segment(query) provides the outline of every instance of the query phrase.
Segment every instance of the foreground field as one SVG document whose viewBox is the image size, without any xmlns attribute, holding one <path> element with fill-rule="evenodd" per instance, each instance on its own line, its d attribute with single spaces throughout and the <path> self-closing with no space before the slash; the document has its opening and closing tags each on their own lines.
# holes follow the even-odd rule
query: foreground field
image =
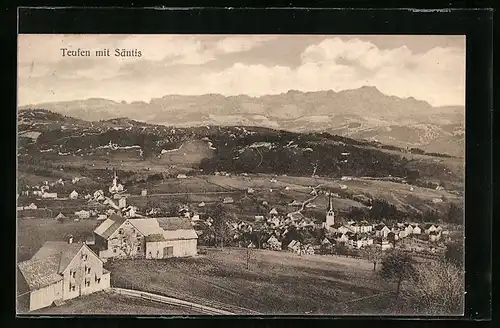
<svg viewBox="0 0 500 328">
<path fill-rule="evenodd" d="M 55 306 L 38 310 L 29 314 L 44 315 L 97 315 L 101 314 L 112 315 L 184 315 L 199 315 L 202 314 L 190 309 L 181 308 L 174 306 L 147 301 L 107 292 L 101 292 L 70 300 L 61 306 L 55 307 Z"/>
<path fill-rule="evenodd" d="M 258 250 L 252 251 L 247 270 L 247 255 L 245 249 L 224 249 L 207 249 L 207 254 L 193 258 L 158 261 L 139 260 L 135 261 L 120 261 L 108 263 L 107 267 L 112 273 L 112 286 L 137 289 L 165 295 L 216 307 L 240 314 L 366 314 L 388 313 L 392 300 L 391 291 L 393 286 L 381 280 L 370 263 L 360 260 L 317 255 L 301 256 L 289 253 Z"/>
</svg>

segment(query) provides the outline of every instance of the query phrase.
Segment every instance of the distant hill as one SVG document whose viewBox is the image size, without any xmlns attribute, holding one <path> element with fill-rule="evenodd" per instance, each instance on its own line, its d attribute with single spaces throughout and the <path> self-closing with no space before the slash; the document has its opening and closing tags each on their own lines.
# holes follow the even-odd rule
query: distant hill
<svg viewBox="0 0 500 328">
<path fill-rule="evenodd" d="M 44 109 L 83 120 L 96 121 L 125 117 L 146 123 L 180 127 L 215 126 L 258 126 L 297 132 L 328 132 L 356 139 L 367 139 L 399 147 L 420 148 L 432 152 L 443 152 L 456 156 L 463 156 L 465 147 L 464 136 L 465 111 L 463 106 L 433 107 L 426 102 L 410 98 L 400 98 L 383 94 L 374 87 L 363 87 L 355 90 L 335 91 L 304 92 L 292 90 L 283 94 L 254 97 L 243 95 L 226 97 L 218 94 L 211 94 L 196 96 L 169 95 L 146 102 L 116 102 L 111 100 L 96 98 L 63 102 L 36 104 L 20 107 L 20 109 Z"/>
<path fill-rule="evenodd" d="M 405 150 L 375 142 L 356 140 L 323 132 L 299 133 L 262 127 L 238 126 L 205 126 L 184 128 L 147 124 L 124 118 L 90 122 L 69 117 L 43 110 L 24 110 L 19 113 L 19 139 L 18 158 L 20 163 L 41 165 L 63 163 L 67 160 L 91 163 L 96 160 L 143 161 L 165 166 L 176 165 L 210 173 L 217 171 L 280 174 L 307 176 L 315 175 L 336 178 L 343 176 L 399 177 L 413 181 L 420 179 L 437 182 L 441 181 L 462 184 L 462 174 L 445 166 L 444 161 L 454 161 L 460 164 L 461 160 L 437 154 L 429 156 L 419 149 Z"/>
</svg>

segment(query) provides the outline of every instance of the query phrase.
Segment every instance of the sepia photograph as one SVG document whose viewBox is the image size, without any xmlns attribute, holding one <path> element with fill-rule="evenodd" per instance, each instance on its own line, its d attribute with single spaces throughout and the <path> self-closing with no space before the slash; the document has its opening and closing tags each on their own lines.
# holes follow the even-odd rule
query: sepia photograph
<svg viewBox="0 0 500 328">
<path fill-rule="evenodd" d="M 16 300 L 17 315 L 48 316 L 82 315 L 187 316 L 215 315 L 386 316 L 463 316 L 465 299 L 465 116 L 466 38 L 462 35 L 135 34 L 18 34 L 17 135 Z"/>
</svg>

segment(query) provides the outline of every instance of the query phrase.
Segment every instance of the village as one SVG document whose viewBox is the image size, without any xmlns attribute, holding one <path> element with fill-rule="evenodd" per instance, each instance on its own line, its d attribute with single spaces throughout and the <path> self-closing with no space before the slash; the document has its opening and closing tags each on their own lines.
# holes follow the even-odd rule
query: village
<svg viewBox="0 0 500 328">
<path fill-rule="evenodd" d="M 112 274 L 103 267 L 104 263 L 118 259 L 160 259 L 199 256 L 199 246 L 224 246 L 252 249 L 265 249 L 278 252 L 290 252 L 298 255 L 349 256 L 353 258 L 362 258 L 364 249 L 373 248 L 381 252 L 395 248 L 423 257 L 443 257 L 446 243 L 451 239 L 446 228 L 436 223 L 421 224 L 408 222 L 383 223 L 370 223 L 366 220 L 357 221 L 338 219 L 332 200 L 335 194 L 313 190 L 310 200 L 295 205 L 302 208 L 290 213 L 281 213 L 274 207 L 266 214 L 254 216 L 254 221 L 240 220 L 234 215 L 229 215 L 229 219 L 223 222 L 224 227 L 215 227 L 219 218 L 210 216 L 210 211 L 204 210 L 207 205 L 203 202 L 197 204 L 196 208 L 187 204 L 178 205 L 176 216 L 162 216 L 156 208 L 144 209 L 127 204 L 127 198 L 131 197 L 115 172 L 112 183 L 106 191 L 100 190 L 82 195 L 75 190 L 80 178 L 74 178 L 70 181 L 59 180 L 21 191 L 19 196 L 46 201 L 68 201 L 85 200 L 72 212 L 68 211 L 56 213 L 37 206 L 35 201 L 26 206 L 18 206 L 18 212 L 36 217 L 40 211 L 61 224 L 68 221 L 95 220 L 97 225 L 92 234 L 76 240 L 69 234 L 66 240 L 46 241 L 31 259 L 19 263 L 18 267 L 23 277 L 31 311 L 57 304 L 73 298 L 109 288 Z M 312 205 L 309 201 L 320 196 L 328 198 L 323 220 L 319 222 L 302 214 L 302 210 Z M 65 184 L 76 186 L 65 198 L 52 191 Z M 233 197 L 221 197 L 219 206 L 234 203 Z M 148 197 L 148 191 L 143 188 L 137 197 Z M 187 175 L 178 175 L 177 179 L 186 179 Z M 250 188 L 246 192 L 250 194 L 255 191 Z"/>
</svg>

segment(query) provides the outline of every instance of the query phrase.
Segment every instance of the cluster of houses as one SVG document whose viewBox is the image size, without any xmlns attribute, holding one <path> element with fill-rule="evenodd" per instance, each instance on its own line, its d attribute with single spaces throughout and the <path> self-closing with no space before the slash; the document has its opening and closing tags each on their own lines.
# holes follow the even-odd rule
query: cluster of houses
<svg viewBox="0 0 500 328">
<path fill-rule="evenodd" d="M 286 250 L 302 254 L 312 254 L 322 246 L 343 244 L 350 248 L 359 249 L 369 246 L 375 246 L 385 250 L 395 247 L 398 241 L 408 240 L 412 237 L 432 242 L 439 242 L 449 233 L 438 224 L 396 223 L 390 226 L 384 223 L 372 224 L 365 220 L 359 222 L 351 221 L 344 223 L 336 223 L 334 210 L 331 195 L 329 195 L 329 202 L 324 222 L 319 223 L 302 215 L 300 211 L 290 213 L 285 216 L 280 215 L 274 207 L 266 217 L 259 215 L 255 216 L 255 224 L 269 236 L 260 247 L 272 250 Z M 322 241 L 318 240 L 315 245 L 309 244 L 303 244 L 297 240 L 289 240 L 285 237 L 292 227 L 297 231 L 305 230 L 326 229 L 326 236 Z M 252 224 L 241 221 L 231 223 L 232 239 L 241 241 L 244 235 L 250 233 L 255 229 Z M 253 242 L 240 242 L 239 245 L 245 247 L 257 247 Z M 288 241 L 288 245 L 283 245 L 284 240 Z"/>
<path fill-rule="evenodd" d="M 391 226 L 381 223 L 373 225 L 365 221 L 358 222 L 350 221 L 345 224 L 335 224 L 329 227 L 329 232 L 331 232 L 331 238 L 337 243 L 342 243 L 355 248 L 361 248 L 365 246 L 372 245 L 380 246 L 383 250 L 394 247 L 397 241 L 410 237 L 425 238 L 432 242 L 436 242 L 449 233 L 439 225 L 430 223 L 422 225 L 415 223 L 396 223 Z"/>
</svg>

